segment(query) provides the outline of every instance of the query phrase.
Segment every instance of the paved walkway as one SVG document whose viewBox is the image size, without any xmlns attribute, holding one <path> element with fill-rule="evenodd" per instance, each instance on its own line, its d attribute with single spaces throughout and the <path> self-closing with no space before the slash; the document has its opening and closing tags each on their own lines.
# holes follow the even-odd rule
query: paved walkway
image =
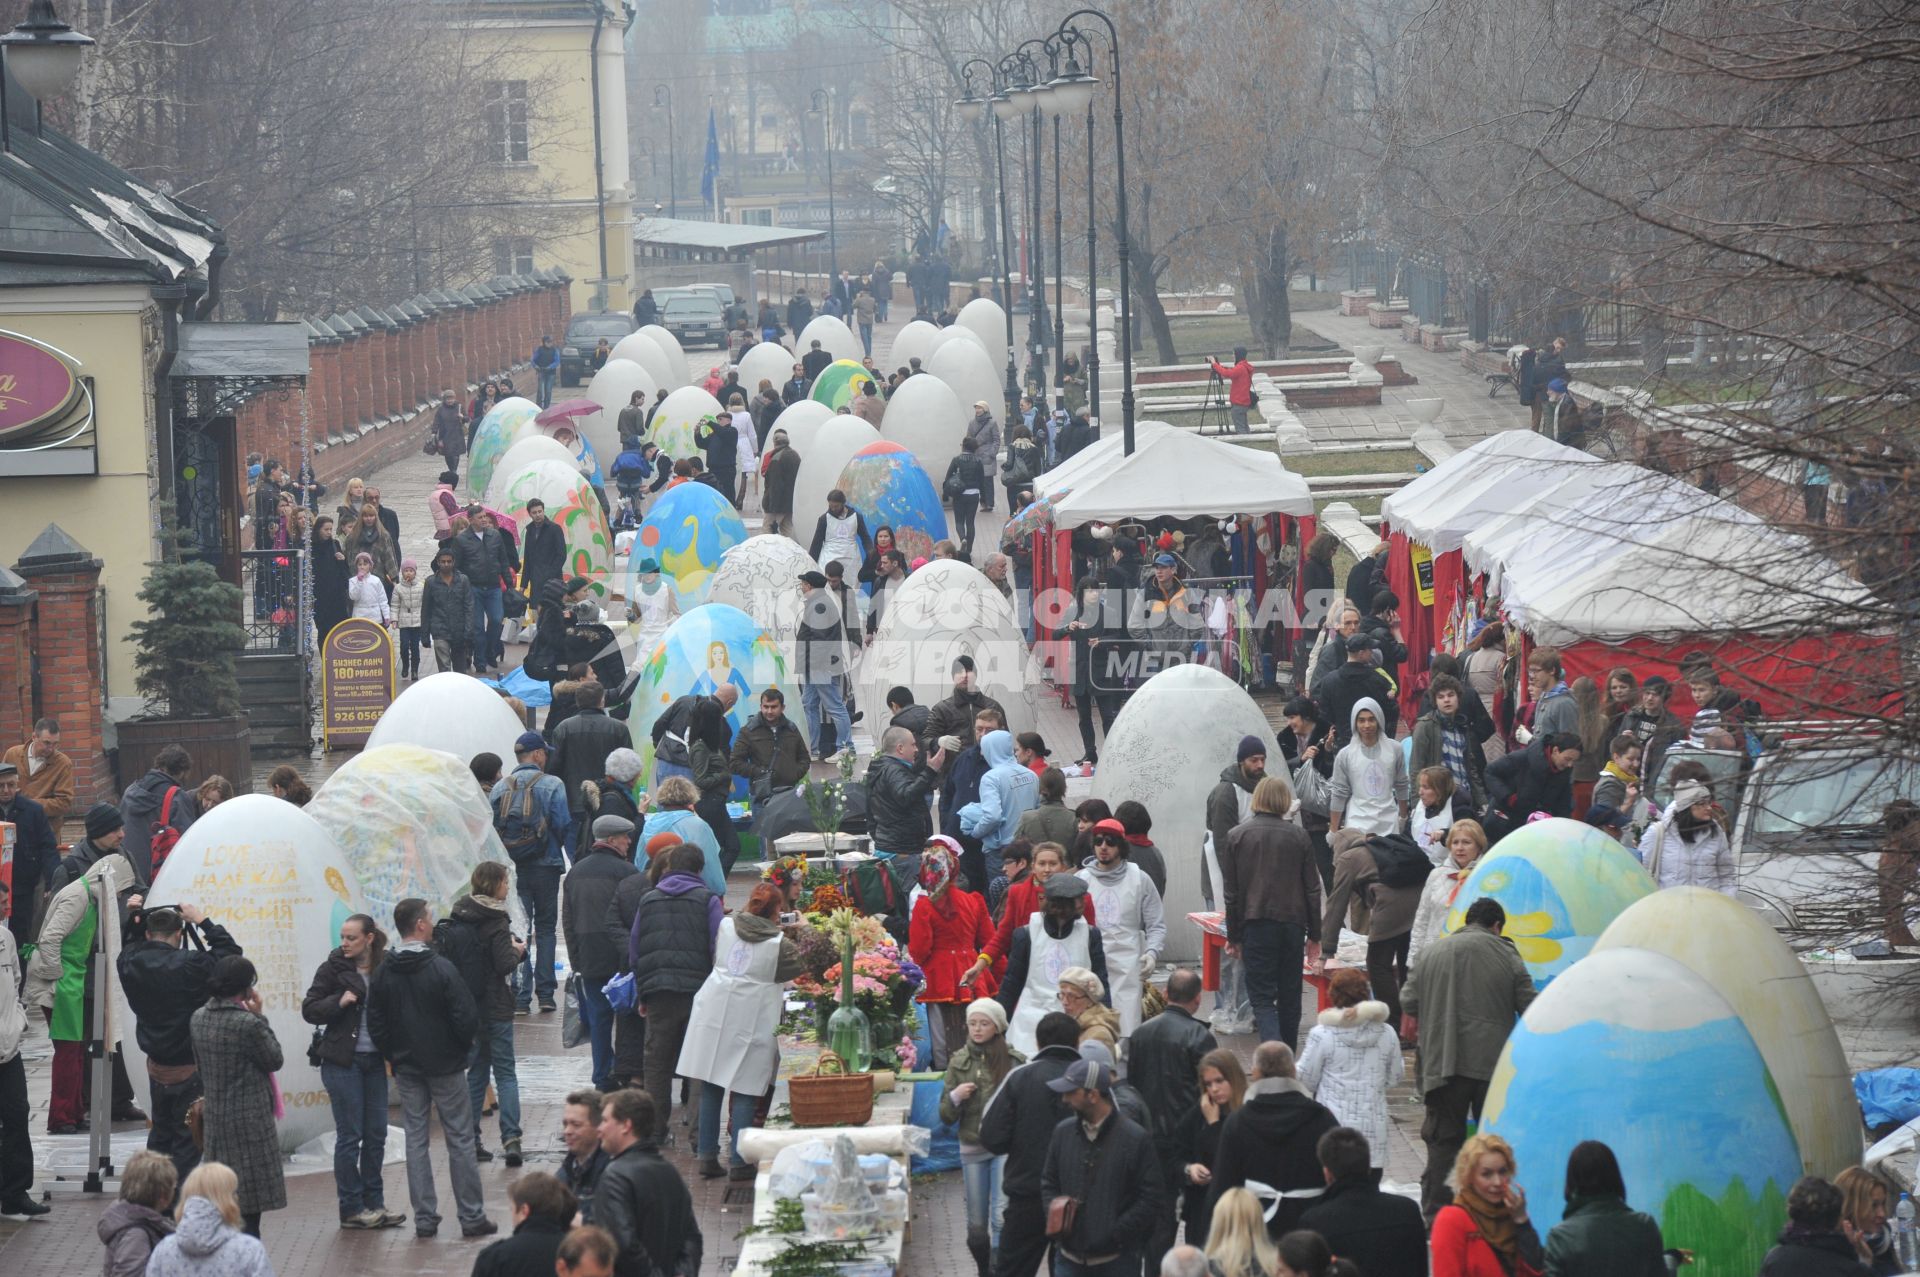
<svg viewBox="0 0 1920 1277">
<path fill-rule="evenodd" d="M 1410 400 L 1440 398 L 1446 402 L 1436 426 L 1454 443 L 1466 445 L 1504 429 L 1527 425 L 1530 417 L 1510 389 L 1490 400 L 1484 378 L 1462 367 L 1458 352 L 1436 353 L 1400 340 L 1397 330 L 1373 329 L 1364 318 L 1344 316 L 1333 310 L 1302 312 L 1295 321 L 1351 350 L 1356 343 L 1381 345 L 1418 379 L 1416 385 L 1384 386 L 1379 407 L 1304 409 L 1297 413 L 1317 445 L 1351 445 L 1406 440 L 1420 423 L 1407 406 Z"/>
</svg>

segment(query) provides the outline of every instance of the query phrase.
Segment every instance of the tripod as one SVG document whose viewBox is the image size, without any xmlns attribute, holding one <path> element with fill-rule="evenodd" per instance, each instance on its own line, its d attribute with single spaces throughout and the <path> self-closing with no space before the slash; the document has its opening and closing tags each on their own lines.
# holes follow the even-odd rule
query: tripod
<svg viewBox="0 0 1920 1277">
<path fill-rule="evenodd" d="M 1210 368 L 1209 379 L 1201 410 L 1199 433 L 1204 436 L 1207 432 L 1207 424 L 1210 417 L 1216 421 L 1216 434 L 1224 435 L 1228 432 L 1230 421 L 1225 383 L 1218 372 Z"/>
</svg>

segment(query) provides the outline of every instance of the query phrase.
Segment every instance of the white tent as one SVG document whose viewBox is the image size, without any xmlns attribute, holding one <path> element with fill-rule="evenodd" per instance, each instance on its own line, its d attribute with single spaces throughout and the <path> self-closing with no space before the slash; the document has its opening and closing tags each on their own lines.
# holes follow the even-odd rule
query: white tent
<svg viewBox="0 0 1920 1277">
<path fill-rule="evenodd" d="M 1862 623 L 1862 615 L 1847 613 L 1872 605 L 1870 592 L 1801 538 L 1772 528 L 1723 518 L 1685 518 L 1666 523 L 1644 544 L 1626 546 L 1617 554 L 1576 573 L 1532 573 L 1525 606 L 1506 605 L 1509 616 L 1538 642 L 1562 647 L 1584 640 L 1617 643 L 1640 637 L 1663 639 L 1706 633 L 1795 633 L 1848 628 Z M 1791 557 L 1803 570 L 1784 574 L 1779 567 Z"/>
<path fill-rule="evenodd" d="M 1277 455 L 1212 440 L 1157 422 L 1141 422 L 1136 425 L 1136 450 L 1128 457 L 1118 438 L 1104 439 L 1034 481 L 1035 494 L 1054 498 L 1050 520 L 1055 528 L 1068 529 L 1095 522 L 1112 522 L 1126 518 L 1226 516 L 1270 512 L 1304 517 L 1314 510 L 1307 480 L 1286 470 Z"/>
<path fill-rule="evenodd" d="M 1565 482 L 1569 465 L 1599 465 L 1592 455 L 1561 445 L 1529 430 L 1508 430 L 1478 441 L 1383 499 L 1380 515 L 1391 528 L 1426 546 L 1436 555 L 1458 548 L 1468 532 L 1540 492 Z"/>
</svg>

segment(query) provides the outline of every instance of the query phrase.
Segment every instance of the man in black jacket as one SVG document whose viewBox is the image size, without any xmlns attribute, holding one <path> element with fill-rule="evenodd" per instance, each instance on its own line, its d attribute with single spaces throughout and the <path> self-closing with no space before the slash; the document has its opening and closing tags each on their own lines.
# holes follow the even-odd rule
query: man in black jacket
<svg viewBox="0 0 1920 1277">
<path fill-rule="evenodd" d="M 1572 767 L 1583 751 L 1579 736 L 1566 731 L 1536 737 L 1525 749 L 1502 756 L 1487 766 L 1485 771 L 1489 802 L 1484 823 L 1491 845 L 1524 825 L 1535 811 L 1568 818 L 1572 813 Z"/>
<path fill-rule="evenodd" d="M 757 800 L 772 793 L 792 788 L 808 777 L 811 757 L 807 742 L 799 727 L 786 716 L 784 694 L 776 687 L 770 687 L 761 693 L 758 712 L 735 733 L 730 759 L 730 772 L 748 779 L 750 790 Z"/>
<path fill-rule="evenodd" d="M 915 762 L 918 744 L 906 727 L 890 726 L 882 735 L 879 751 L 871 758 L 866 775 L 868 822 L 874 848 L 898 856 L 918 855 L 933 831 L 928 799 L 937 778 L 936 769 L 945 756 L 937 749 L 927 762 Z"/>
<path fill-rule="evenodd" d="M 468 672 L 473 648 L 472 618 L 474 609 L 474 595 L 468 577 L 456 569 L 456 557 L 451 551 L 442 549 L 432 560 L 433 573 L 423 585 L 420 628 L 432 647 L 438 671 Z"/>
<path fill-rule="evenodd" d="M 592 843 L 587 853 L 576 858 L 565 879 L 562 924 L 567 952 L 576 972 L 583 977 L 581 1009 L 590 1031 L 593 1086 L 607 1090 L 614 1065 L 613 1036 L 615 1014 L 601 986 L 626 967 L 625 955 L 614 943 L 606 928 L 606 911 L 622 880 L 639 872 L 631 862 L 635 831 L 633 822 L 619 815 L 604 815 L 592 822 Z"/>
<path fill-rule="evenodd" d="M 471 1277 L 543 1277 L 554 1272 L 555 1256 L 579 1206 L 574 1195 L 556 1176 L 536 1171 L 515 1177 L 509 1188 L 512 1217 L 512 1237 L 488 1245 L 475 1260 Z"/>
<path fill-rule="evenodd" d="M 536 497 L 526 503 L 527 520 L 523 535 L 521 587 L 530 599 L 539 599 L 544 582 L 561 577 L 565 569 L 567 546 L 565 533 L 546 514 L 544 502 Z"/>
<path fill-rule="evenodd" d="M 469 892 L 455 900 L 448 918 L 436 923 L 433 948 L 455 966 L 473 996 L 479 1023 L 467 1072 L 468 1097 L 475 1124 L 477 1161 L 492 1161 L 481 1137 L 481 1120 L 488 1081 L 496 1084 L 501 1142 L 507 1167 L 522 1166 L 520 1103 L 513 1035 L 514 995 L 507 978 L 525 957 L 526 945 L 512 934 L 506 903 L 511 871 L 503 862 L 484 861 L 473 870 Z"/>
<path fill-rule="evenodd" d="M 1128 1079 L 1139 1089 L 1151 1116 L 1151 1131 L 1165 1185 L 1179 1184 L 1180 1167 L 1186 1162 L 1186 1134 L 1199 1109 L 1199 1069 L 1201 1058 L 1219 1045 L 1210 1029 L 1196 1018 L 1204 994 L 1199 973 L 1185 967 L 1172 970 L 1166 985 L 1167 1009 L 1138 1027 L 1128 1041 Z M 1148 1271 L 1157 1271 L 1164 1253 L 1174 1244 L 1177 1230 L 1176 1205 L 1178 1193 L 1166 1192 L 1144 1255 Z"/>
<path fill-rule="evenodd" d="M 566 840 L 569 857 L 577 850 L 579 837 L 586 824 L 587 804 L 583 782 L 598 782 L 605 776 L 607 759 L 613 750 L 631 746 L 631 730 L 605 712 L 606 687 L 598 682 L 584 682 L 573 691 L 576 710 L 554 729 L 546 767 L 549 774 L 559 777 L 566 787 L 571 823 Z"/>
<path fill-rule="evenodd" d="M 394 918 L 398 945 L 373 973 L 367 1015 L 371 1041 L 392 1066 L 403 1110 L 409 1188 L 417 1237 L 435 1237 L 440 1219 L 431 1161 L 430 1119 L 439 1113 L 463 1237 L 497 1234 L 499 1226 L 487 1218 L 476 1154 L 476 1128 L 468 1092 L 466 1067 L 480 1023 L 473 996 L 455 966 L 430 948 L 434 927 L 432 908 L 424 899 L 406 898 L 395 905 Z"/>
<path fill-rule="evenodd" d="M 21 793 L 18 769 L 13 763 L 0 763 L 0 821 L 14 825 L 16 841 L 12 882 L 14 903 L 8 925 L 18 944 L 30 944 L 34 933 L 32 924 L 39 907 L 42 886 L 59 863 L 56 836 L 41 804 Z"/>
<path fill-rule="evenodd" d="M 1353 706 L 1362 698 L 1372 698 L 1380 704 L 1387 720 L 1382 726 L 1383 733 L 1390 738 L 1396 734 L 1398 707 L 1394 684 L 1373 662 L 1377 641 L 1367 633 L 1357 633 L 1346 639 L 1347 661 L 1334 674 L 1327 677 L 1314 689 L 1314 699 L 1319 705 L 1324 719 L 1335 726 L 1335 753 L 1352 739 L 1351 723 Z"/>
<path fill-rule="evenodd" d="M 922 743 L 925 739 L 930 715 L 929 707 L 917 704 L 912 690 L 905 686 L 897 686 L 890 689 L 886 695 L 886 705 L 890 715 L 889 726 L 903 727 L 913 733 L 916 745 L 915 762 L 924 759 L 926 752 Z"/>
<path fill-rule="evenodd" d="M 614 1271 L 617 1277 L 699 1277 L 704 1241 L 692 1210 L 690 1193 L 678 1170 L 662 1158 L 651 1136 L 656 1124 L 655 1102 L 646 1092 L 628 1088 L 604 1097 L 600 1129 L 601 1145 L 610 1157 L 597 1185 L 594 1202 L 595 1224 L 612 1235 L 619 1248 Z"/>
<path fill-rule="evenodd" d="M 1040 1019 L 1035 1034 L 1038 1050 L 1032 1059 L 1009 1072 L 981 1117 L 980 1140 L 985 1149 L 1007 1158 L 1002 1175 L 1006 1201 L 993 1277 L 1033 1277 L 1048 1247 L 1045 1231 L 1046 1204 L 1041 1195 L 1041 1181 L 1054 1128 L 1071 1112 L 1051 1085 L 1080 1059 L 1075 1048 L 1080 1029 L 1073 1018 L 1057 1010 Z"/>
<path fill-rule="evenodd" d="M 842 695 L 842 677 L 847 673 L 850 661 L 844 618 L 823 572 L 811 571 L 800 574 L 802 616 L 798 630 L 796 668 L 802 691 L 802 706 L 808 723 L 814 758 L 823 761 L 827 758 L 823 725 L 830 720 L 835 728 L 835 750 L 852 751 L 851 720 Z"/>
<path fill-rule="evenodd" d="M 802 358 L 801 362 L 804 375 L 810 384 L 817 379 L 821 372 L 833 363 L 833 355 L 822 348 L 822 344 L 818 339 L 810 342 L 810 349 Z"/>
<path fill-rule="evenodd" d="M 1283 1195 L 1267 1225 L 1274 1239 L 1296 1228 L 1302 1210 L 1320 1195 L 1324 1181 L 1316 1153 L 1319 1138 L 1339 1124 L 1330 1111 L 1312 1099 L 1297 1079 L 1293 1051 L 1283 1042 L 1269 1040 L 1255 1050 L 1253 1076 L 1243 1105 L 1226 1119 L 1213 1172 L 1210 1203 L 1216 1207 L 1222 1193 L 1252 1180 L 1271 1186 Z"/>
<path fill-rule="evenodd" d="M 975 719 L 981 710 L 989 708 L 999 711 L 999 728 L 1008 727 L 1004 707 L 977 689 L 977 667 L 972 657 L 963 654 L 955 658 L 952 668 L 952 694 L 931 707 L 922 740 L 923 747 L 929 754 L 940 746 L 940 737 L 951 735 L 959 740 L 959 749 L 950 751 L 947 763 L 940 768 L 944 775 L 959 753 L 975 743 Z"/>
<path fill-rule="evenodd" d="M 128 938 L 115 965 L 136 1021 L 136 1039 L 146 1056 L 151 1100 L 151 1123 L 146 1147 L 171 1157 L 182 1180 L 201 1159 L 187 1126 L 187 1109 L 205 1092 L 197 1070 L 190 1032 L 191 1015 L 208 1001 L 207 982 L 217 958 L 243 953 L 231 935 L 192 904 L 155 909 L 145 914 L 141 939 Z M 197 928 L 199 946 L 185 945 L 187 927 Z M 129 915 L 130 934 L 141 914 Z"/>
<path fill-rule="evenodd" d="M 1078 1200 L 1072 1229 L 1056 1240 L 1055 1277 L 1117 1277 L 1141 1271 L 1141 1258 L 1167 1195 L 1151 1135 L 1114 1106 L 1112 1071 L 1104 1064 L 1082 1058 L 1047 1086 L 1062 1097 L 1074 1114 L 1054 1127 L 1042 1173 L 1039 1200 L 1043 1204 L 1063 1195 Z"/>
<path fill-rule="evenodd" d="M 1383 588 L 1376 591 L 1372 598 L 1370 611 L 1362 620 L 1360 630 L 1373 639 L 1379 654 L 1379 668 L 1390 677 L 1398 680 L 1400 667 L 1408 655 L 1408 649 L 1403 641 L 1399 614 L 1400 600 L 1391 590 Z"/>
<path fill-rule="evenodd" d="M 1298 1227 L 1320 1234 L 1334 1253 L 1355 1263 L 1367 1277 L 1426 1277 L 1428 1270 L 1426 1232 L 1419 1206 L 1409 1198 L 1381 1191 L 1370 1167 L 1370 1149 L 1365 1136 L 1352 1128 L 1338 1127 L 1319 1137 L 1317 1153 L 1327 1185 L 1322 1197 L 1303 1212 Z"/>
</svg>

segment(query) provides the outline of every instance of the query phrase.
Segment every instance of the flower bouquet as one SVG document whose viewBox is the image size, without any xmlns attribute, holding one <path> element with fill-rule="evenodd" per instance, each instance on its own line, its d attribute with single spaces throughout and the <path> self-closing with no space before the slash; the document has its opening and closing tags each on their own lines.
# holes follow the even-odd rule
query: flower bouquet
<svg viewBox="0 0 1920 1277">
<path fill-rule="evenodd" d="M 911 1034 L 914 996 L 924 984 L 924 973 L 897 945 L 877 920 L 842 908 L 830 914 L 810 916 L 811 925 L 794 935 L 806 972 L 791 985 L 794 996 L 810 1003 L 810 1012 L 797 1027 L 811 1028 L 819 1041 L 828 1042 L 828 1022 L 847 999 L 867 1017 L 872 1045 L 871 1068 L 910 1071 L 913 1061 Z M 850 943 L 853 956 L 850 978 L 842 957 Z"/>
</svg>

